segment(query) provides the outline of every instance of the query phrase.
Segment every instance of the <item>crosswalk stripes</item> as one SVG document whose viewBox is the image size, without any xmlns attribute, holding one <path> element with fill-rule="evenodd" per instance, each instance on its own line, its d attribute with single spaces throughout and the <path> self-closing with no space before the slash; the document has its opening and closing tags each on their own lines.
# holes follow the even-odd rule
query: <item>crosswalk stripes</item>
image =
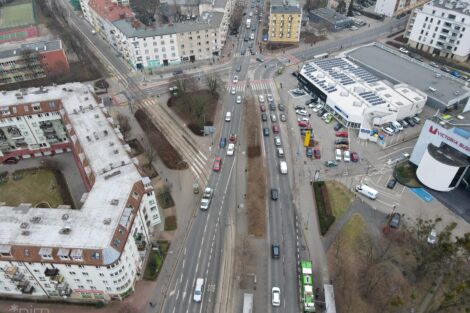
<svg viewBox="0 0 470 313">
<path fill-rule="evenodd" d="M 254 90 L 271 90 L 276 88 L 274 81 L 270 81 L 266 82 L 254 82 L 250 84 L 250 87 Z"/>
<path fill-rule="evenodd" d="M 232 87 L 235 87 L 236 92 L 244 92 L 244 91 L 246 87 L 246 85 L 244 84 L 240 84 L 238 85 L 227 85 L 226 88 L 227 91 L 230 91 Z"/>
<path fill-rule="evenodd" d="M 256 91 L 265 90 L 274 90 L 276 89 L 276 85 L 274 81 L 272 80 L 261 80 L 255 81 L 257 80 L 253 81 L 249 81 L 249 88 Z M 242 82 L 238 82 L 238 84 L 232 84 L 226 85 L 226 90 L 230 92 L 233 86 L 238 94 L 240 92 L 244 92 L 247 87 L 246 83 L 244 81 Z"/>
<path fill-rule="evenodd" d="M 233 54 L 234 57 L 238 57 L 243 56 L 252 55 L 248 52 L 247 52 L 243 55 L 239 52 L 237 52 Z M 258 55 L 261 53 L 257 52 L 253 55 Z"/>
</svg>

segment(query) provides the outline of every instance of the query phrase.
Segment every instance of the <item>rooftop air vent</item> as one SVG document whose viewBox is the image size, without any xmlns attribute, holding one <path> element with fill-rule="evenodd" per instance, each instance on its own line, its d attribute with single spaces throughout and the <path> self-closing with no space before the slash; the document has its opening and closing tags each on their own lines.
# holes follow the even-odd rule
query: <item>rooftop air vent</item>
<svg viewBox="0 0 470 313">
<path fill-rule="evenodd" d="M 21 235 L 25 236 L 29 236 L 31 232 L 27 230 L 23 230 L 21 233 Z"/>
<path fill-rule="evenodd" d="M 22 222 L 24 223 L 21 223 L 20 228 L 22 229 L 24 229 L 28 228 L 29 224 L 26 222 Z"/>
<path fill-rule="evenodd" d="M 62 220 L 66 221 L 67 220 L 69 219 L 69 215 L 67 214 L 63 214 L 62 216 Z"/>
<path fill-rule="evenodd" d="M 40 222 L 41 221 L 41 217 L 37 216 L 35 216 L 31 218 L 30 221 L 31 223 L 35 223 L 36 224 Z"/>
<path fill-rule="evenodd" d="M 72 229 L 70 227 L 66 226 L 62 228 L 59 231 L 60 234 L 66 235 L 71 233 Z"/>
<path fill-rule="evenodd" d="M 111 222 L 111 218 L 107 218 L 103 220 L 103 222 L 105 225 L 109 225 Z"/>
<path fill-rule="evenodd" d="M 111 205 L 116 206 L 119 204 L 119 200 L 117 199 L 112 199 L 111 201 Z"/>
</svg>

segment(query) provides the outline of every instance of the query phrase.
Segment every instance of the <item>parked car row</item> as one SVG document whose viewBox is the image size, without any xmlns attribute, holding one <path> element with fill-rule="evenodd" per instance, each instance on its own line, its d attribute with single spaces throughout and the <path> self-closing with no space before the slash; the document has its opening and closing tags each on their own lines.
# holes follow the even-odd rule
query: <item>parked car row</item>
<svg viewBox="0 0 470 313">
<path fill-rule="evenodd" d="M 413 127 L 417 124 L 421 123 L 420 122 L 420 118 L 416 116 L 412 117 L 408 117 L 402 120 L 394 121 L 383 126 L 381 129 L 384 133 L 391 136 L 404 130 L 404 128 Z"/>
</svg>

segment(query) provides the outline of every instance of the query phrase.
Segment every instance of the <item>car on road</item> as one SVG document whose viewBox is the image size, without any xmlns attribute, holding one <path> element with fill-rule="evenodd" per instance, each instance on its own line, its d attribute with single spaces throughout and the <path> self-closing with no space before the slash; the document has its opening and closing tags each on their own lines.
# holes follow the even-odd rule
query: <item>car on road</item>
<svg viewBox="0 0 470 313">
<path fill-rule="evenodd" d="M 244 39 L 245 42 L 248 42 L 249 40 L 249 36 L 245 36 Z"/>
<path fill-rule="evenodd" d="M 220 156 L 216 156 L 213 165 L 213 171 L 218 172 L 220 171 L 222 163 L 222 158 Z"/>
<path fill-rule="evenodd" d="M 313 150 L 315 159 L 321 159 L 321 153 L 320 149 L 316 148 Z"/>
<path fill-rule="evenodd" d="M 266 109 L 265 105 L 261 104 L 260 106 L 260 110 L 261 112 L 265 112 L 266 110 Z"/>
<path fill-rule="evenodd" d="M 261 117 L 262 121 L 267 121 L 268 117 L 267 119 L 267 114 L 265 113 L 261 113 Z"/>
<path fill-rule="evenodd" d="M 394 228 L 398 228 L 400 224 L 401 215 L 399 213 L 395 212 L 392 216 L 389 222 L 389 227 Z"/>
<path fill-rule="evenodd" d="M 271 114 L 271 120 L 272 122 L 276 122 L 277 120 L 277 118 L 275 114 Z"/>
<path fill-rule="evenodd" d="M 332 160 L 328 160 L 330 161 L 325 161 L 325 166 L 328 167 L 333 167 L 337 166 L 337 162 Z"/>
<path fill-rule="evenodd" d="M 264 103 L 265 99 L 263 95 L 259 95 L 258 97 L 258 101 L 261 103 Z"/>
<path fill-rule="evenodd" d="M 225 119 L 226 122 L 230 122 L 231 120 L 231 115 L 232 117 L 231 112 L 226 112 Z"/>
<path fill-rule="evenodd" d="M 437 231 L 434 229 L 433 228 L 427 238 L 427 242 L 432 245 L 436 244 L 437 240 Z"/>
<path fill-rule="evenodd" d="M 250 39 L 253 40 L 255 39 L 255 34 L 253 33 L 250 34 Z"/>
<path fill-rule="evenodd" d="M 387 184 L 387 188 L 391 189 L 395 189 L 394 188 L 397 182 L 395 179 L 390 179 Z"/>
<path fill-rule="evenodd" d="M 240 72 L 242 67 L 241 65 L 237 65 L 236 70 L 238 72 Z"/>
<path fill-rule="evenodd" d="M 282 158 L 283 156 L 284 158 L 284 151 L 282 147 L 278 147 L 277 149 L 277 153 L 278 157 Z"/>
<path fill-rule="evenodd" d="M 271 250 L 272 258 L 275 259 L 280 257 L 280 245 L 276 243 L 275 243 L 271 245 Z"/>
<path fill-rule="evenodd" d="M 269 128 L 263 128 L 263 135 L 265 136 L 269 136 L 270 133 Z"/>
<path fill-rule="evenodd" d="M 226 138 L 224 137 L 222 138 L 221 139 L 219 144 L 220 148 L 225 148 L 226 144 Z"/>
<path fill-rule="evenodd" d="M 280 114 L 280 119 L 282 122 L 286 122 L 287 118 L 286 120 L 286 115 L 284 114 Z"/>
<path fill-rule="evenodd" d="M 197 278 L 195 287 L 193 295 L 193 301 L 197 302 L 201 302 L 202 298 L 202 295 L 204 287 L 204 279 L 202 278 Z"/>
<path fill-rule="evenodd" d="M 276 111 L 276 107 L 274 103 L 272 101 L 269 106 L 270 106 L 270 111 L 274 111 L 272 112 Z"/>
<path fill-rule="evenodd" d="M 268 94 L 267 97 L 267 101 L 269 102 L 273 102 L 273 96 L 270 94 Z"/>
<path fill-rule="evenodd" d="M 238 78 L 239 80 L 238 76 L 234 76 L 232 82 L 234 83 L 238 83 Z"/>
<path fill-rule="evenodd" d="M 295 110 L 295 113 L 302 116 L 308 116 L 308 114 L 306 110 Z"/>
<path fill-rule="evenodd" d="M 235 87 L 231 87 L 231 94 L 234 95 L 236 94 L 236 91 Z"/>
<path fill-rule="evenodd" d="M 281 103 L 279 103 L 278 106 L 279 111 L 285 111 L 285 106 Z"/>
<path fill-rule="evenodd" d="M 240 95 L 238 97 L 237 95 L 236 102 L 238 104 L 242 103 L 241 102 L 241 98 L 242 99 Z"/>
<path fill-rule="evenodd" d="M 235 148 L 235 144 L 233 143 L 229 143 L 228 146 L 227 151 L 227 155 L 229 156 L 233 156 Z"/>
<path fill-rule="evenodd" d="M 231 133 L 229 137 L 229 142 L 234 143 L 238 142 L 237 141 L 237 134 L 235 133 Z"/>
<path fill-rule="evenodd" d="M 246 49 L 244 48 L 243 48 L 240 50 L 240 54 L 243 55 L 247 54 L 246 53 Z"/>
<path fill-rule="evenodd" d="M 280 306 L 281 297 L 280 292 L 280 288 L 276 287 L 272 287 L 272 305 L 278 307 Z"/>
<path fill-rule="evenodd" d="M 358 162 L 359 160 L 359 156 L 357 152 L 352 152 L 351 155 L 351 161 L 354 162 Z"/>
<path fill-rule="evenodd" d="M 281 140 L 279 136 L 275 136 L 274 139 L 275 146 L 281 146 Z"/>
<path fill-rule="evenodd" d="M 311 147 L 306 147 L 306 156 L 310 158 L 312 158 L 313 154 L 313 148 Z"/>
<path fill-rule="evenodd" d="M 278 189 L 274 188 L 272 188 L 271 191 L 271 199 L 275 201 L 278 200 L 279 194 L 279 193 Z"/>
<path fill-rule="evenodd" d="M 272 130 L 274 134 L 278 134 L 280 130 L 278 125 L 272 125 Z"/>
<path fill-rule="evenodd" d="M 173 73 L 174 77 L 175 76 L 183 74 L 183 70 L 175 70 Z"/>
</svg>

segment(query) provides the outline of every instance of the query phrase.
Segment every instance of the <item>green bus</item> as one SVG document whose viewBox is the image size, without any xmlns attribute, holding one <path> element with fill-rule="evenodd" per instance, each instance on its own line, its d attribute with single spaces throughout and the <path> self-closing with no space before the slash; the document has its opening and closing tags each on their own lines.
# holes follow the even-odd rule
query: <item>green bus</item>
<svg viewBox="0 0 470 313">
<path fill-rule="evenodd" d="M 300 278 L 300 283 L 301 293 L 303 305 L 303 312 L 315 312 L 314 293 L 312 279 L 312 262 L 304 260 L 305 261 L 300 261 L 300 271 L 301 269 Z"/>
</svg>

